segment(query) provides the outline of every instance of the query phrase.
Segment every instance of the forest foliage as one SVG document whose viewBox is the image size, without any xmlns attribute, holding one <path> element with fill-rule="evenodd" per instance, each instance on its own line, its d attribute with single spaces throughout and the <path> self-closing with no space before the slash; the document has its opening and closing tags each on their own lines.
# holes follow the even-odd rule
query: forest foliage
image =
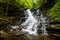
<svg viewBox="0 0 60 40">
<path fill-rule="evenodd" d="M 33 9 L 31 8 L 35 9 L 38 9 L 40 6 L 44 1 L 45 0 L 16 0 L 16 4 L 17 3 L 25 9 L 26 8 Z"/>
<path fill-rule="evenodd" d="M 57 1 L 55 5 L 49 10 L 47 14 L 49 15 L 47 16 L 49 16 L 55 20 L 58 21 L 60 21 L 60 0 L 58 1 Z"/>
</svg>

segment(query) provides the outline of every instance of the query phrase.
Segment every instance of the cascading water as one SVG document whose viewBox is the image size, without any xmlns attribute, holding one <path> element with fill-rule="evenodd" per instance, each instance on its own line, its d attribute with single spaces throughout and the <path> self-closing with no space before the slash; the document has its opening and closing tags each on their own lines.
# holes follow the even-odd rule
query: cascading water
<svg viewBox="0 0 60 40">
<path fill-rule="evenodd" d="M 47 31 L 46 30 L 46 25 L 48 25 L 47 22 L 46 18 L 47 20 L 47 18 L 43 16 L 42 12 L 40 15 L 41 25 L 42 25 L 41 29 L 42 31 L 42 35 L 48 35 Z"/>
<path fill-rule="evenodd" d="M 37 27 L 39 24 L 39 22 L 35 15 L 33 15 L 33 13 L 29 10 L 31 9 L 27 9 L 25 12 L 26 15 L 28 16 L 26 20 L 22 25 L 22 26 L 26 27 L 21 29 L 23 30 L 21 31 L 26 32 L 29 34 L 37 35 Z"/>
<path fill-rule="evenodd" d="M 37 25 L 43 25 L 39 27 L 41 27 L 40 31 L 41 30 L 43 35 L 48 35 L 47 30 L 46 32 L 46 28 L 47 22 L 46 17 L 44 17 L 41 11 L 37 10 L 36 14 L 33 14 L 30 10 L 30 9 L 25 10 L 27 11 L 23 11 L 25 12 L 25 16 L 27 17 L 24 18 L 27 18 L 25 22 L 21 24 L 22 26 L 22 31 L 29 34 L 36 35 L 37 35 L 38 28 L 39 26 Z M 12 26 L 12 29 L 16 29 L 16 30 L 20 27 L 18 26 Z"/>
<path fill-rule="evenodd" d="M 36 15 L 32 15 L 34 14 L 29 10 L 31 9 L 26 9 L 28 10 L 24 11 L 27 18 L 26 21 L 21 25 L 25 28 L 22 28 L 23 33 L 24 32 L 27 32 L 29 34 L 37 35 L 37 29 L 38 31 L 37 26 L 41 24 L 42 25 L 41 30 L 43 35 L 48 35 L 48 34 L 46 30 L 46 18 L 42 16 L 44 15 L 41 13 L 39 17 L 39 10 L 37 10 L 37 14 Z"/>
</svg>

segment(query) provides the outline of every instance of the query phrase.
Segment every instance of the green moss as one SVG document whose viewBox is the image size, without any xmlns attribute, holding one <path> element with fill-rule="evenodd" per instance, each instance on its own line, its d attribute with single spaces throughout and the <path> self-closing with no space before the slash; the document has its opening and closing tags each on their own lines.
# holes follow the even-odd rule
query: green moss
<svg viewBox="0 0 60 40">
<path fill-rule="evenodd" d="M 54 18 L 54 20 L 60 21 L 60 1 L 59 1 L 54 5 L 55 6 L 50 9 L 52 10 L 49 10 L 48 16 L 51 16 L 49 17 Z"/>
</svg>

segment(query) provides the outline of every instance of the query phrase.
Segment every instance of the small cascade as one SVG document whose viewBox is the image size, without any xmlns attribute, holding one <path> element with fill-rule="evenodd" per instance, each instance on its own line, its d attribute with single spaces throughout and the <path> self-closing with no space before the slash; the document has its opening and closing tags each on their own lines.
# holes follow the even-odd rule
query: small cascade
<svg viewBox="0 0 60 40">
<path fill-rule="evenodd" d="M 46 18 L 47 19 L 43 14 L 42 11 L 39 10 L 35 11 L 35 15 L 34 12 L 31 12 L 30 9 L 28 9 L 24 11 L 26 20 L 24 20 L 26 21 L 21 24 L 22 28 L 22 32 L 33 35 L 37 35 L 38 34 L 38 30 L 42 31 L 42 35 L 48 35 L 47 31 L 46 30 L 46 25 L 48 25 L 47 22 Z M 11 26 L 11 30 L 9 31 L 15 31 L 12 29 L 18 30 L 21 28 L 18 26 Z M 40 28 L 39 29 L 39 27 L 40 27 Z"/>
<path fill-rule="evenodd" d="M 35 14 L 34 16 L 33 13 L 29 10 L 31 9 L 27 9 L 25 12 L 25 13 L 27 17 L 26 21 L 22 24 L 21 25 L 25 28 L 22 28 L 23 33 L 24 32 L 27 32 L 29 34 L 37 35 L 37 26 L 40 24 Z"/>
<path fill-rule="evenodd" d="M 25 22 L 21 24 L 23 28 L 22 29 L 23 32 L 34 35 L 37 35 L 38 27 L 38 25 L 43 25 L 39 27 L 41 27 L 40 31 L 41 30 L 43 35 L 48 35 L 48 34 L 46 30 L 47 20 L 46 19 L 48 18 L 44 17 L 45 16 L 41 13 L 43 12 L 41 12 L 38 10 L 37 9 L 37 14 L 33 14 L 30 10 L 31 9 L 26 9 L 28 10 L 24 11 L 27 19 L 26 20 Z"/>
<path fill-rule="evenodd" d="M 48 25 L 47 22 L 46 18 L 47 20 L 47 18 L 43 16 L 42 12 L 40 15 L 42 15 L 40 17 L 42 28 L 41 26 L 42 34 L 43 35 L 48 35 L 47 31 L 46 30 L 46 25 Z"/>
</svg>

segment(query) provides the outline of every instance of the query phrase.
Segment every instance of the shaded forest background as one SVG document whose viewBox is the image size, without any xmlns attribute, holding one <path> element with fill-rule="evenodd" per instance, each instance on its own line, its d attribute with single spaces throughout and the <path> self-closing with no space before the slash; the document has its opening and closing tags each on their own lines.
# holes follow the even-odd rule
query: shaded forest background
<svg viewBox="0 0 60 40">
<path fill-rule="evenodd" d="M 46 14 L 46 15 L 49 19 L 50 21 L 60 23 L 60 0 L 39 0 L 35 3 L 32 2 L 32 0 L 20 1 L 22 0 L 12 0 L 14 1 L 10 0 L 0 0 L 0 27 L 3 27 L 4 25 L 4 27 L 9 25 L 11 25 L 9 24 L 14 25 L 14 23 L 15 23 L 19 20 L 20 20 L 21 17 L 24 17 L 24 10 L 30 8 L 28 9 L 34 10 L 38 10 L 38 9 L 42 11 L 42 12 Z M 24 3 L 25 2 L 27 3 Z"/>
</svg>

